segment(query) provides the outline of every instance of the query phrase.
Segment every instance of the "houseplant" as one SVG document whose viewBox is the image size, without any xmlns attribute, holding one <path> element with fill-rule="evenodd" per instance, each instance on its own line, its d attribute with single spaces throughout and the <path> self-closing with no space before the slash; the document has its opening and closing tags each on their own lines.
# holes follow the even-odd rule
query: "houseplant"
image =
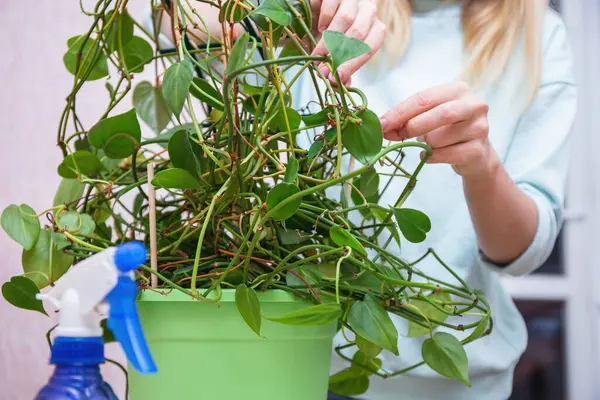
<svg viewBox="0 0 600 400">
<path fill-rule="evenodd" d="M 410 335 L 429 335 L 422 347 L 424 363 L 441 374 L 468 383 L 467 360 L 463 345 L 491 331 L 490 311 L 485 300 L 438 259 L 457 280 L 445 283 L 418 270 L 418 260 L 410 263 L 385 249 L 392 240 L 404 245 L 425 240 L 431 226 L 426 214 L 402 207 L 431 151 L 424 143 L 396 143 L 384 148 L 380 123 L 358 88 L 333 87 L 315 66 L 319 61 L 333 70 L 343 62 L 370 51 L 365 44 L 335 32 L 323 33 L 329 56 L 309 56 L 316 41 L 311 32 L 310 7 L 302 0 L 263 0 L 258 7 L 241 0 L 217 1 L 224 35 L 195 46 L 186 27 L 204 27 L 202 17 L 177 2 L 152 6 L 155 13 L 168 12 L 175 28 L 175 49 L 159 49 L 159 22 L 151 32 L 126 12 L 127 0 L 99 0 L 92 11 L 81 8 L 93 21 L 88 32 L 70 39 L 63 60 L 75 81 L 59 123 L 57 143 L 64 156 L 57 173 L 63 178 L 51 208 L 38 213 L 25 205 L 12 205 L 3 211 L 1 222 L 7 234 L 23 246 L 23 274 L 2 285 L 3 296 L 15 306 L 45 312 L 34 294 L 58 279 L 76 261 L 123 241 L 138 239 L 150 244 L 156 266 L 142 266 L 137 274 L 142 289 L 139 306 L 149 342 L 165 379 L 132 377 L 132 394 L 139 398 L 221 394 L 270 399 L 292 387 L 286 398 L 317 398 L 325 395 L 331 339 L 337 328 L 348 336 L 348 344 L 336 350 L 357 347 L 349 368 L 329 378 L 329 387 L 340 394 L 357 395 L 366 391 L 371 374 L 389 378 L 404 371 L 382 371 L 378 354 L 384 350 L 398 354 L 398 333 L 387 312 L 408 319 Z M 77 95 L 89 81 L 105 80 L 109 99 L 105 112 L 93 126 L 84 126 L 77 115 Z M 314 83 L 319 109 L 311 114 L 294 105 L 294 85 L 301 74 Z M 394 181 L 406 186 L 394 206 L 376 204 L 387 187 L 376 167 L 381 162 L 395 167 Z M 422 162 L 411 172 L 402 167 L 403 155 L 409 151 L 424 151 Z M 433 330 L 439 326 L 458 331 L 473 330 L 462 342 L 450 334 Z M 136 81 L 136 73 L 153 68 L 157 74 L 153 81 Z M 234 36 L 232 24 L 242 22 L 252 34 Z M 114 111 L 116 105 L 133 100 L 134 109 L 120 114 Z M 475 323 L 458 324 L 460 315 L 478 315 Z M 142 139 L 140 119 L 156 133 Z M 346 171 L 341 161 L 355 158 L 357 166 Z M 310 131 L 310 143 L 303 148 L 302 135 Z M 193 385 L 195 376 L 203 380 L 202 387 Z M 284 337 L 288 346 L 276 345 Z M 438 257 L 432 250 L 423 256 Z M 43 230 L 39 218 L 46 218 Z"/>
</svg>

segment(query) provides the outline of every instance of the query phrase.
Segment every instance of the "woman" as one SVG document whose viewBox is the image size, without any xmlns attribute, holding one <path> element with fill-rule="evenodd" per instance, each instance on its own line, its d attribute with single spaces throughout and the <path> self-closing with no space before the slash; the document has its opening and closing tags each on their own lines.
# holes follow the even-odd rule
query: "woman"
<svg viewBox="0 0 600 400">
<path fill-rule="evenodd" d="M 433 228 L 424 244 L 405 246 L 400 254 L 408 260 L 415 260 L 431 246 L 473 287 L 483 290 L 491 304 L 495 325 L 492 335 L 467 345 L 472 388 L 441 377 L 425 366 L 388 380 L 372 377 L 369 391 L 360 398 L 371 400 L 401 399 L 504 400 L 511 395 L 513 370 L 528 342 L 525 324 L 510 297 L 500 285 L 498 274 L 524 275 L 538 268 L 550 254 L 561 225 L 568 156 L 568 139 L 576 108 L 576 94 L 570 50 L 564 25 L 556 14 L 540 1 L 524 0 L 467 0 L 452 3 L 429 0 L 381 0 L 377 3 L 379 19 L 389 28 L 382 53 L 352 76 L 352 84 L 362 89 L 369 99 L 371 109 L 380 114 L 385 138 L 393 141 L 417 138 L 426 142 L 434 149 L 429 166 L 423 169 L 418 185 L 405 206 L 419 209 L 430 215 Z M 328 26 L 362 39 L 372 37 L 378 23 L 365 18 L 373 4 L 366 1 L 322 0 L 319 25 L 325 27 L 333 11 L 346 14 L 346 18 L 333 18 Z M 383 368 L 388 371 L 401 370 L 421 360 L 420 348 L 423 338 L 401 338 L 399 342 L 400 357 L 383 352 Z M 441 278 L 452 280 L 432 259 L 423 269 Z M 393 204 L 402 188 L 391 186 L 379 204 Z M 401 335 L 406 329 L 403 320 L 392 315 Z M 334 355 L 334 371 L 345 367 L 340 359 Z M 359 65 L 355 64 L 343 71 L 345 80 Z M 418 160 L 418 154 L 411 159 L 414 166 Z M 306 90 L 301 103 L 310 97 Z"/>
<path fill-rule="evenodd" d="M 414 139 L 425 141 L 434 149 L 429 164 L 419 176 L 419 183 L 405 206 L 422 210 L 430 216 L 433 227 L 425 244 L 406 246 L 401 253 L 407 260 L 416 259 L 431 247 L 473 287 L 483 290 L 493 309 L 494 329 L 492 334 L 466 346 L 473 388 L 442 377 L 424 365 L 387 381 L 372 376 L 370 389 L 362 398 L 370 400 L 403 399 L 461 399 L 506 400 L 511 394 L 513 370 L 526 346 L 527 336 L 524 322 L 510 297 L 501 287 L 497 273 L 523 275 L 531 272 L 543 263 L 551 251 L 561 225 L 568 155 L 568 138 L 576 108 L 576 94 L 570 50 L 563 22 L 540 0 L 466 0 L 455 2 L 432 0 L 312 0 L 317 31 L 336 30 L 366 41 L 374 51 L 340 67 L 341 79 L 362 89 L 369 99 L 371 109 L 380 114 L 385 138 L 391 141 Z M 399 342 L 400 356 L 382 352 L 383 368 L 388 371 L 400 370 L 421 360 L 420 348 L 423 338 L 401 338 Z M 432 259 L 421 268 L 442 279 L 452 280 Z M 394 204 L 402 185 L 392 186 L 380 200 L 380 204 Z M 401 334 L 406 331 L 405 321 L 391 315 Z M 312 96 L 307 84 L 299 103 L 310 101 Z M 333 367 L 336 371 L 346 366 L 334 355 Z M 419 155 L 409 153 L 407 163 L 417 164 Z M 326 50 L 321 43 L 314 51 L 322 55 Z M 383 43 L 383 52 L 369 61 Z"/>
</svg>

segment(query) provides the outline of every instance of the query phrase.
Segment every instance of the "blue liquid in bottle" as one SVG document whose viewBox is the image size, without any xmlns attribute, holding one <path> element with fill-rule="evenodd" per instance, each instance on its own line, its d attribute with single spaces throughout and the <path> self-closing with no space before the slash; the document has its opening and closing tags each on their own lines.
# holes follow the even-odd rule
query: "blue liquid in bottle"
<svg viewBox="0 0 600 400">
<path fill-rule="evenodd" d="M 57 337 L 52 347 L 51 363 L 56 365 L 55 371 L 47 384 L 38 394 L 34 400 L 118 400 L 111 387 L 103 379 L 100 373 L 99 365 L 105 362 L 104 355 L 104 345 L 101 337 Z"/>
</svg>

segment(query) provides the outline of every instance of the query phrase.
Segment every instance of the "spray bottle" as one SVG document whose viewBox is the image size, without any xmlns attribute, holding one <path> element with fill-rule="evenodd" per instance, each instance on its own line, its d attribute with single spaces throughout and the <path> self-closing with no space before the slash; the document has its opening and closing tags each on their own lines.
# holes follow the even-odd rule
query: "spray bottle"
<svg viewBox="0 0 600 400">
<path fill-rule="evenodd" d="M 141 373 L 147 374 L 157 372 L 142 331 L 135 303 L 137 292 L 137 286 L 133 278 L 133 271 L 147 260 L 147 251 L 143 244 L 136 242 L 129 242 L 122 245 L 106 249 L 74 266 L 56 282 L 49 292 L 37 295 L 39 299 L 51 301 L 60 311 L 55 340 L 52 346 L 50 362 L 56 366 L 54 373 L 45 387 L 38 394 L 35 400 L 118 400 L 113 391 L 101 376 L 99 365 L 105 362 L 101 323 L 103 316 L 108 315 L 107 324 L 116 339 L 121 345 L 130 364 Z"/>
</svg>

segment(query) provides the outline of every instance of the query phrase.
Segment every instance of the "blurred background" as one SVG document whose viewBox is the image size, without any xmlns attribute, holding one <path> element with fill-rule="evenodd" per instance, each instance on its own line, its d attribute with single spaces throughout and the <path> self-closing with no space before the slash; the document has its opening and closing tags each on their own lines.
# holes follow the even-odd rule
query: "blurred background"
<svg viewBox="0 0 600 400">
<path fill-rule="evenodd" d="M 596 151 L 600 146 L 600 0 L 554 0 L 551 6 L 561 13 L 569 29 L 576 60 L 576 72 L 580 89 L 579 115 L 575 128 L 565 224 L 552 255 L 543 267 L 529 277 L 505 279 L 504 284 L 513 296 L 527 323 L 529 335 L 529 346 L 516 370 L 512 400 L 577 400 L 600 399 L 600 292 L 594 289 L 600 275 L 600 238 L 598 234 L 600 222 L 600 160 Z M 60 180 L 54 169 L 60 161 L 60 152 L 56 147 L 56 128 L 65 97 L 72 84 L 72 76 L 65 70 L 62 61 L 67 39 L 83 31 L 89 24 L 74 0 L 22 0 L 0 2 L 0 83 L 0 147 L 2 154 L 0 181 L 0 209 L 26 199 L 33 209 L 46 209 Z M 52 325 L 42 314 L 20 311 L 0 299 L 0 400 L 30 400 L 46 381 L 51 370 L 47 365 L 49 350 L 44 334 Z M 0 252 L 2 260 L 0 283 L 20 271 L 20 246 L 0 233 Z M 108 95 L 102 83 L 91 84 L 81 98 L 80 116 L 91 120 L 101 112 L 99 99 Z M 124 376 L 115 366 L 106 365 L 104 375 L 120 397 L 124 396 Z M 130 1 L 130 13 L 141 16 L 146 2 Z M 118 347 L 111 345 L 106 356 L 123 361 Z"/>
</svg>

